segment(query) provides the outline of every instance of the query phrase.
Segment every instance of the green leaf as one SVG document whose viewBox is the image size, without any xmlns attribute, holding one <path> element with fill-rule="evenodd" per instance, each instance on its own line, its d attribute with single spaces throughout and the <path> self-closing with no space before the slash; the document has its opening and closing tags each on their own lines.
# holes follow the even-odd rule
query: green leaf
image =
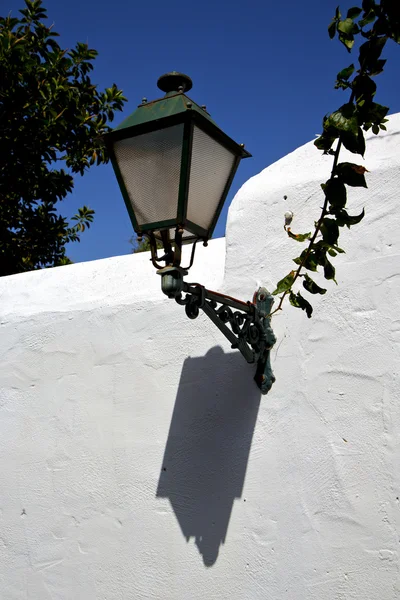
<svg viewBox="0 0 400 600">
<path fill-rule="evenodd" d="M 320 247 L 327 250 L 329 253 L 329 250 L 332 250 L 336 252 L 337 253 L 345 253 L 345 251 L 337 246 L 335 245 L 328 244 L 328 243 L 322 240 L 319 240 L 315 246 L 316 248 Z"/>
<path fill-rule="evenodd" d="M 311 237 L 311 232 L 303 234 L 293 234 L 289 228 L 287 230 L 289 237 L 299 242 L 303 242 Z"/>
<path fill-rule="evenodd" d="M 323 240 L 319 240 L 316 244 L 314 244 L 313 250 L 315 258 L 316 261 L 318 265 L 323 267 L 325 265 L 326 259 L 327 250 L 330 246 L 330 244 L 329 244 Z"/>
<path fill-rule="evenodd" d="M 333 19 L 329 26 L 328 27 L 328 32 L 330 39 L 333 39 L 335 37 L 336 31 L 336 19 Z"/>
<path fill-rule="evenodd" d="M 366 42 L 360 47 L 359 54 L 359 63 L 362 68 L 368 68 L 370 64 L 374 64 L 379 58 L 381 54 L 387 40 L 386 36 L 381 37 L 376 37 L 372 38 Z"/>
<path fill-rule="evenodd" d="M 314 145 L 320 150 L 324 151 L 324 153 L 328 153 L 332 146 L 338 136 L 338 134 L 334 135 L 328 135 L 325 131 L 323 134 L 314 141 Z"/>
<path fill-rule="evenodd" d="M 336 166 L 335 173 L 341 178 L 344 183 L 353 187 L 363 187 L 367 188 L 366 180 L 365 179 L 364 174 L 366 171 L 365 167 L 351 163 L 345 162 L 344 163 L 340 163 Z"/>
<path fill-rule="evenodd" d="M 383 70 L 386 63 L 386 59 L 379 59 L 369 65 L 369 73 L 371 77 L 380 74 Z"/>
<path fill-rule="evenodd" d="M 342 90 L 348 89 L 352 87 L 352 84 L 343 80 L 336 80 L 335 85 L 335 89 L 344 89 Z"/>
<path fill-rule="evenodd" d="M 359 26 L 362 28 L 371 23 L 375 20 L 376 16 L 376 14 L 374 10 L 372 9 L 366 13 L 365 17 L 359 21 Z"/>
<path fill-rule="evenodd" d="M 304 249 L 300 256 L 292 260 L 298 265 L 303 264 L 304 267 L 313 272 L 317 271 L 318 263 L 319 265 L 316 255 L 312 251 L 308 253 L 308 249 Z M 303 263 L 304 260 L 304 265 Z"/>
<path fill-rule="evenodd" d="M 353 73 L 355 69 L 355 68 L 354 64 L 351 64 L 351 65 L 341 71 L 337 74 L 337 79 L 340 80 L 346 80 L 346 81 L 350 78 Z"/>
<path fill-rule="evenodd" d="M 274 295 L 285 292 L 289 290 L 293 284 L 294 279 L 295 275 L 295 271 L 291 271 L 288 275 L 278 282 L 277 287 L 272 293 Z"/>
<path fill-rule="evenodd" d="M 338 26 L 338 30 L 343 33 L 347 34 L 351 34 L 353 30 L 353 20 L 350 18 L 346 18 L 346 19 L 339 22 Z"/>
<path fill-rule="evenodd" d="M 346 149 L 353 153 L 359 154 L 364 157 L 366 147 L 365 144 L 365 140 L 362 129 L 359 126 L 355 135 L 352 131 L 342 131 L 340 135 L 341 140 Z"/>
<path fill-rule="evenodd" d="M 324 241 L 331 245 L 336 245 L 339 235 L 339 229 L 335 219 L 325 217 L 322 222 L 321 229 L 322 236 Z"/>
<path fill-rule="evenodd" d="M 373 31 L 374 35 L 388 35 L 390 38 L 391 27 L 387 19 L 382 10 L 381 11 L 377 10 L 378 17 L 373 27 Z M 384 7 L 385 0 L 383 0 L 382 4 L 382 8 Z"/>
<path fill-rule="evenodd" d="M 358 122 L 357 117 L 355 113 L 355 106 L 351 103 L 347 103 L 338 110 L 329 115 L 324 124 L 324 128 L 327 129 L 331 127 L 335 128 L 340 131 L 352 132 L 357 135 L 358 127 Z"/>
<path fill-rule="evenodd" d="M 346 210 L 342 210 L 336 214 L 336 218 L 337 224 L 341 227 L 346 226 L 349 228 L 353 225 L 357 224 L 364 218 L 365 214 L 364 208 L 361 213 L 359 215 L 353 216 L 349 215 Z"/>
<path fill-rule="evenodd" d="M 350 52 L 354 44 L 354 40 L 353 38 L 349 39 L 345 38 L 342 36 L 340 36 L 340 40 L 345 46 L 349 52 Z"/>
<path fill-rule="evenodd" d="M 362 0 L 362 8 L 364 12 L 368 12 L 370 10 L 375 8 L 376 6 L 375 0 Z"/>
<path fill-rule="evenodd" d="M 376 92 L 376 84 L 368 75 L 362 74 L 364 75 L 357 75 L 354 80 L 352 84 L 356 99 L 358 104 L 360 104 L 360 101 L 363 100 L 371 103 Z"/>
<path fill-rule="evenodd" d="M 311 279 L 307 273 L 305 273 L 304 277 L 303 286 L 307 291 L 313 294 L 321 294 L 321 295 L 325 294 L 327 290 L 319 286 Z"/>
<path fill-rule="evenodd" d="M 385 122 L 385 118 L 390 108 L 373 102 L 370 105 L 366 106 L 362 113 L 362 114 L 365 119 L 365 121 L 373 123 L 378 124 Z"/>
<path fill-rule="evenodd" d="M 312 306 L 311 305 L 299 292 L 295 294 L 291 291 L 289 298 L 290 304 L 295 307 L 300 308 L 303 310 L 305 310 L 308 318 L 311 318 L 313 310 Z"/>
<path fill-rule="evenodd" d="M 335 279 L 335 268 L 330 262 L 327 258 L 324 267 L 324 275 L 327 280 L 332 280 L 336 282 L 334 283 L 337 283 Z"/>
<path fill-rule="evenodd" d="M 349 9 L 347 13 L 347 18 L 351 19 L 355 19 L 356 18 L 361 14 L 362 10 L 361 8 L 357 7 L 353 7 Z"/>
</svg>

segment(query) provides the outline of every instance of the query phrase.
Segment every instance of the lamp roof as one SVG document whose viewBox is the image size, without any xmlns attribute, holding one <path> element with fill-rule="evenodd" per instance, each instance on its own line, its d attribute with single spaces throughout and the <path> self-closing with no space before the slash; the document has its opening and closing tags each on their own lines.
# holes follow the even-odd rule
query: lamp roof
<svg viewBox="0 0 400 600">
<path fill-rule="evenodd" d="M 158 88 L 166 92 L 165 96 L 150 102 L 144 99 L 141 105 L 119 125 L 112 131 L 119 131 L 154 121 L 184 113 L 190 110 L 199 113 L 201 116 L 220 129 L 207 112 L 205 107 L 200 106 L 187 96 L 184 92 L 191 89 L 192 85 L 191 79 L 186 75 L 174 71 L 160 77 L 158 81 Z"/>
</svg>

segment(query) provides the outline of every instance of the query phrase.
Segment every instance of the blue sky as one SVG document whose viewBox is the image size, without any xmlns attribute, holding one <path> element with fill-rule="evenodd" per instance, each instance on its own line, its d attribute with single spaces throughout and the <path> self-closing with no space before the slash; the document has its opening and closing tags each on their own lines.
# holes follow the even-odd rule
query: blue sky
<svg viewBox="0 0 400 600">
<path fill-rule="evenodd" d="M 312 139 L 320 130 L 323 115 L 335 109 L 347 100 L 347 93 L 333 89 L 336 73 L 356 60 L 338 41 L 331 41 L 327 34 L 327 27 L 335 11 L 336 2 L 329 0 L 291 0 L 273 2 L 266 0 L 206 0 L 194 3 L 171 0 L 95 2 L 91 0 L 70 0 L 63 2 L 47 0 L 45 4 L 50 21 L 61 36 L 58 40 L 62 47 L 73 47 L 77 41 L 86 42 L 99 52 L 92 78 L 102 89 L 116 82 L 128 99 L 124 112 L 117 115 L 116 124 L 132 112 L 144 96 L 150 100 L 161 96 L 156 84 L 158 76 L 173 69 L 186 73 L 193 79 L 193 88 L 189 94 L 197 103 L 205 105 L 218 125 L 239 143 L 245 143 L 253 158 L 242 161 L 215 233 L 216 237 L 224 236 L 228 206 L 236 192 L 246 180 L 297 147 Z M 111 167 L 93 167 L 83 178 L 76 176 L 74 193 L 64 200 L 61 213 L 70 217 L 85 203 L 97 212 L 91 229 L 83 234 L 81 243 L 70 244 L 68 254 L 74 262 L 90 260 L 129 253 L 132 228 Z M 400 112 L 400 48 L 391 43 L 382 56 L 388 59 L 384 74 L 376 79 L 378 86 L 377 101 L 389 106 L 391 113 Z M 3 0 L 1 14 L 11 11 L 15 16 L 23 1 Z M 357 2 L 347 2 L 340 5 L 343 13 Z M 268 214 L 264 224 L 268 228 Z"/>
</svg>

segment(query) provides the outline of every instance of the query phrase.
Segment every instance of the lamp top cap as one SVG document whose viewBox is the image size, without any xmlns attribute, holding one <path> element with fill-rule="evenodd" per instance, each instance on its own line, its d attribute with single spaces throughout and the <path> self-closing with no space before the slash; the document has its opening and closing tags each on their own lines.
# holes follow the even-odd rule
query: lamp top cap
<svg viewBox="0 0 400 600">
<path fill-rule="evenodd" d="M 157 84 L 158 88 L 166 93 L 177 92 L 181 91 L 186 92 L 191 89 L 193 84 L 191 78 L 185 74 L 173 71 L 159 77 Z"/>
</svg>

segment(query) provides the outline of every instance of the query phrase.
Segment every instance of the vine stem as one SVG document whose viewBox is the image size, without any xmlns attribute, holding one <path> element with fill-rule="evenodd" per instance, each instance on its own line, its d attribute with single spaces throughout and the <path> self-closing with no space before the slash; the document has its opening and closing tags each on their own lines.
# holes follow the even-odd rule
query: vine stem
<svg viewBox="0 0 400 600">
<path fill-rule="evenodd" d="M 327 213 L 328 201 L 328 196 L 326 196 L 321 212 L 321 214 L 316 224 L 314 233 L 310 240 L 305 256 L 296 270 L 292 284 L 289 289 L 285 291 L 281 297 L 277 308 L 270 313 L 270 317 L 281 310 L 285 298 L 292 290 L 294 284 L 301 274 L 301 273 L 313 247 L 315 240 L 319 233 L 324 219 Z M 340 153 L 342 146 L 342 142 L 339 137 L 337 146 L 334 155 L 334 159 L 330 176 L 329 181 L 333 179 L 338 162 Z M 355 93 L 353 89 L 349 102 L 349 103 L 353 103 L 355 98 Z M 360 76 L 362 73 L 362 68 L 360 71 Z"/>
</svg>

